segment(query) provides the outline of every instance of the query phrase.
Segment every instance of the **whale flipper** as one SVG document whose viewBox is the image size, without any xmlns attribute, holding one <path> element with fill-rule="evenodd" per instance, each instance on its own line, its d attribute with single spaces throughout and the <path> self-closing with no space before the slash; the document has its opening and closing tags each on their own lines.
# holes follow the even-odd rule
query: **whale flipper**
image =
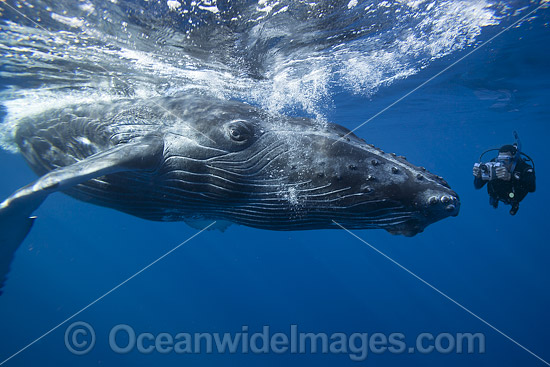
<svg viewBox="0 0 550 367">
<path fill-rule="evenodd" d="M 24 239 L 30 230 L 36 217 L 18 217 L 17 213 L 10 212 L 10 210 L 2 210 L 0 213 L 0 289 L 0 295 L 2 294 L 2 290 L 10 264 L 19 245 Z M 13 221 L 12 218 L 19 218 Z"/>
<path fill-rule="evenodd" d="M 35 218 L 30 216 L 38 208 L 48 195 L 54 192 L 64 190 L 94 178 L 122 171 L 153 170 L 161 163 L 164 149 L 164 142 L 161 137 L 154 135 L 148 135 L 135 142 L 119 145 L 86 158 L 68 166 L 58 168 L 44 175 L 34 182 L 20 189 L 0 204 L 0 294 L 15 252 L 30 230 Z"/>
</svg>

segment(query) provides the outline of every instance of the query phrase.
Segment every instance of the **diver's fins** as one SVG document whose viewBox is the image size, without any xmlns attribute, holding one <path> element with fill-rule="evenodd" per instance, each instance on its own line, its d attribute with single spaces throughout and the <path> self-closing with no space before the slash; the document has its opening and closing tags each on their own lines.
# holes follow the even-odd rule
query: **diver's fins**
<svg viewBox="0 0 550 367">
<path fill-rule="evenodd" d="M 35 218 L 30 216 L 38 208 L 48 195 L 54 192 L 66 189 L 94 178 L 117 172 L 139 170 L 148 170 L 155 169 L 162 160 L 164 147 L 164 143 L 161 137 L 150 135 L 143 138 L 136 142 L 120 145 L 98 153 L 68 166 L 59 168 L 48 173 L 29 185 L 20 189 L 0 204 L 0 294 L 15 252 L 30 230 Z"/>
</svg>

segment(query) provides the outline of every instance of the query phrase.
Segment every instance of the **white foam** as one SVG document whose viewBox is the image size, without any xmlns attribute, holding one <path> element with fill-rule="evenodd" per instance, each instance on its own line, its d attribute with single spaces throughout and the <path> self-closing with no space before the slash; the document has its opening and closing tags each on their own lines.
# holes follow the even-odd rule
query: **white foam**
<svg viewBox="0 0 550 367">
<path fill-rule="evenodd" d="M 167 3 L 167 7 L 168 5 L 169 9 L 173 11 L 178 10 L 181 8 L 181 3 L 179 1 L 173 0 L 168 0 Z"/>
<path fill-rule="evenodd" d="M 52 12 L 50 15 L 52 19 L 69 26 L 72 27 L 82 27 L 84 24 L 84 20 L 82 19 L 77 18 L 73 17 L 68 17 L 54 13 Z"/>
<path fill-rule="evenodd" d="M 418 20 L 413 27 L 407 27 L 396 21 L 394 27 L 378 37 L 363 37 L 339 45 L 335 45 L 332 49 L 308 55 L 309 49 L 279 56 L 276 52 L 270 60 L 269 81 L 251 91 L 252 98 L 264 107 L 276 112 L 283 112 L 289 109 L 301 109 L 313 115 L 322 115 L 323 107 L 330 98 L 332 86 L 339 86 L 357 94 L 372 95 L 381 87 L 387 86 L 397 80 L 406 78 L 416 73 L 434 60 L 473 44 L 483 27 L 499 24 L 499 20 L 490 2 L 484 0 L 474 1 L 450 1 L 402 0 L 401 5 L 387 1 L 381 2 L 375 7 L 369 5 L 365 8 L 374 23 L 379 21 L 376 8 L 395 13 L 391 18 L 407 16 Z M 293 34 L 290 28 L 281 27 L 281 21 L 271 28 L 260 21 L 249 35 L 259 40 L 300 38 L 301 34 Z M 262 13 L 261 20 L 281 3 L 277 1 L 260 0 L 257 10 Z M 359 6 L 355 0 L 350 0 L 348 8 Z"/>
<path fill-rule="evenodd" d="M 211 12 L 215 14 L 219 13 L 220 12 L 218 8 L 215 0 L 213 1 L 203 1 L 198 7 L 199 9 Z"/>
</svg>

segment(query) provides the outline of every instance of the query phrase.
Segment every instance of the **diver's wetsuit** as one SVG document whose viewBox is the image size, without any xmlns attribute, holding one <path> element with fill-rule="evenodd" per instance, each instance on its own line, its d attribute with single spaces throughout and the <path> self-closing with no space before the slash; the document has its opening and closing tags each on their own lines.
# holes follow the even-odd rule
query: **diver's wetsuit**
<svg viewBox="0 0 550 367">
<path fill-rule="evenodd" d="M 488 182 L 487 189 L 490 198 L 490 203 L 493 207 L 497 208 L 499 201 L 512 205 L 511 214 L 514 215 L 519 208 L 519 204 L 525 197 L 527 193 L 534 192 L 536 188 L 535 172 L 533 168 L 523 160 L 519 159 L 511 175 L 511 179 L 507 181 L 499 179 L 495 179 L 490 181 L 485 181 L 480 177 L 474 177 L 474 185 L 476 189 L 480 189 Z M 494 159 L 490 161 L 496 161 Z"/>
</svg>

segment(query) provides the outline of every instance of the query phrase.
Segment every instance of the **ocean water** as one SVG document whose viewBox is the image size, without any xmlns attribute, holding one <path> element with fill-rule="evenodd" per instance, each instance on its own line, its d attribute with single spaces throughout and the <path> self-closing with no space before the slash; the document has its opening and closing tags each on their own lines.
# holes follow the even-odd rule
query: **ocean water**
<svg viewBox="0 0 550 367">
<path fill-rule="evenodd" d="M 62 365 L 275 366 L 285 365 L 348 366 L 542 366 L 549 360 L 550 250 L 548 243 L 549 173 L 546 151 L 550 111 L 550 13 L 544 1 L 396 1 L 372 2 L 351 1 L 169 2 L 140 1 L 0 1 L 1 93 L 3 107 L 0 132 L 1 198 L 37 178 L 19 154 L 13 152 L 10 136 L 20 118 L 66 104 L 131 97 L 145 98 L 187 90 L 223 98 L 242 100 L 273 112 L 312 117 L 341 124 L 382 149 L 407 156 L 408 160 L 444 177 L 461 198 L 460 215 L 434 223 L 414 237 L 393 236 L 382 230 L 353 231 L 386 257 L 343 230 L 276 232 L 237 226 L 202 233 L 133 278 L 129 278 L 198 232 L 184 223 L 156 223 L 78 201 L 59 193 L 51 195 L 36 212 L 38 219 L 16 256 L 0 301 L 0 362 L 8 366 Z M 349 343 L 324 353 L 307 348 L 302 352 L 263 350 L 260 336 L 248 351 L 208 351 L 206 343 L 197 351 L 163 353 L 163 345 L 141 352 L 137 346 L 125 353 L 115 350 L 108 336 L 122 324 L 143 336 L 147 347 L 179 333 L 231 334 L 249 338 L 269 327 L 269 334 L 321 333 L 334 342 L 338 335 Z M 471 167 L 484 150 L 513 142 L 513 131 L 518 131 L 525 152 L 536 161 L 537 191 L 525 197 L 516 216 L 510 216 L 505 205 L 495 210 L 489 205 L 486 191 L 473 189 Z M 481 333 L 484 347 L 461 353 L 447 344 L 461 333 Z M 71 325 L 78 320 L 89 324 L 95 332 L 95 345 L 85 354 L 70 352 L 91 341 L 90 334 L 78 334 L 71 345 Z M 396 350 L 388 340 L 393 335 L 402 335 L 406 348 Z M 115 344 L 122 348 L 131 341 L 121 330 Z M 423 347 L 440 345 L 432 351 L 422 351 L 415 343 L 424 332 Z"/>
</svg>

